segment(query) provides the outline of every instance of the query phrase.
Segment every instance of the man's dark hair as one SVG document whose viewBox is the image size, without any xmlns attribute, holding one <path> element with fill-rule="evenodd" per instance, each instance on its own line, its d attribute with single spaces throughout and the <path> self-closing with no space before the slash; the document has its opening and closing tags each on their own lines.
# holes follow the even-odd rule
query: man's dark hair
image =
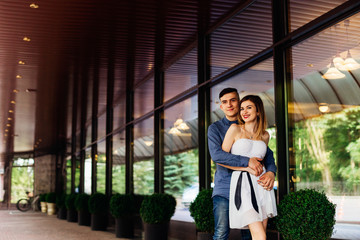
<svg viewBox="0 0 360 240">
<path fill-rule="evenodd" d="M 222 90 L 219 94 L 219 100 L 223 95 L 234 92 L 237 93 L 238 96 L 238 92 L 237 89 L 233 88 L 226 88 Z"/>
</svg>

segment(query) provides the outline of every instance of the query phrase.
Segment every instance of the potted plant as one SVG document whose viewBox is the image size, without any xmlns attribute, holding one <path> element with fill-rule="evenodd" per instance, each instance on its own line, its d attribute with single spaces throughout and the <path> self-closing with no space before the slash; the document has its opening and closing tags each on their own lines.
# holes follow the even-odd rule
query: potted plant
<svg viewBox="0 0 360 240">
<path fill-rule="evenodd" d="M 212 193 L 212 189 L 205 189 L 200 191 L 194 201 L 190 205 L 189 211 L 195 222 L 196 227 L 197 231 L 197 240 L 211 240 L 213 235 L 214 229 L 214 221 L 213 208 Z"/>
<path fill-rule="evenodd" d="M 77 212 L 77 211 L 75 207 L 75 199 L 77 194 L 73 193 L 72 193 L 68 195 L 67 195 L 65 199 L 65 204 L 67 211 L 67 221 L 70 222 L 77 222 L 77 217 L 78 219 Z"/>
<path fill-rule="evenodd" d="M 134 226 L 133 221 L 135 210 L 135 204 L 133 195 L 127 194 L 116 194 L 111 197 L 110 202 L 110 212 L 115 219 L 115 227 L 116 237 L 121 238 L 132 238 L 134 235 Z"/>
<path fill-rule="evenodd" d="M 47 205 L 47 214 L 50 215 L 54 215 L 56 212 L 56 193 L 54 192 L 49 192 L 51 193 L 47 193 L 45 197 Z"/>
<path fill-rule="evenodd" d="M 324 193 L 311 189 L 306 189 L 295 192 L 293 192 L 285 196 L 278 206 L 278 215 L 275 220 L 278 231 L 285 240 L 307 240 L 311 239 L 322 240 L 330 239 L 335 222 L 335 205 L 329 201 Z"/>
<path fill-rule="evenodd" d="M 66 195 L 65 193 L 61 193 L 56 196 L 56 205 L 58 209 L 58 213 L 57 217 L 60 219 L 66 219 L 67 217 L 67 210 L 65 205 L 65 201 Z"/>
<path fill-rule="evenodd" d="M 162 193 L 156 193 L 145 197 L 141 205 L 140 211 L 140 215 L 144 223 L 145 240 L 167 240 L 169 222 L 175 211 L 176 201 L 174 197 L 170 195 Z"/>
<path fill-rule="evenodd" d="M 88 202 L 90 197 L 91 196 L 85 193 L 80 193 L 82 194 L 77 194 L 75 200 L 74 204 L 76 209 L 78 213 L 78 223 L 79 225 L 90 226 L 91 215 L 90 214 L 88 207 Z"/>
<path fill-rule="evenodd" d="M 109 204 L 108 199 L 106 195 L 101 193 L 95 193 L 90 196 L 88 203 L 89 212 L 91 213 L 91 229 L 94 230 L 106 230 L 107 226 L 108 214 L 108 206 Z"/>
<path fill-rule="evenodd" d="M 46 193 L 41 194 L 39 195 L 39 199 L 41 207 L 41 212 L 46 213 L 47 211 L 46 195 Z"/>
</svg>

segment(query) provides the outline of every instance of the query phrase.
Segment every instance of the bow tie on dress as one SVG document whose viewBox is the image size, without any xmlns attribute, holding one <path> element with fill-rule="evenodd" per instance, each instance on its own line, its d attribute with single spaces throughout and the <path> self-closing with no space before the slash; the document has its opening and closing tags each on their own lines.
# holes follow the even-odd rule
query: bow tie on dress
<svg viewBox="0 0 360 240">
<path fill-rule="evenodd" d="M 242 174 L 244 173 L 247 174 L 248 180 L 250 185 L 251 195 L 251 200 L 253 207 L 255 210 L 255 211 L 259 213 L 259 211 L 258 207 L 254 190 L 252 182 L 250 176 L 249 172 L 247 172 L 241 171 L 241 172 L 239 176 L 235 192 L 235 205 L 238 211 L 240 209 L 241 203 L 242 202 L 241 197 Z"/>
</svg>

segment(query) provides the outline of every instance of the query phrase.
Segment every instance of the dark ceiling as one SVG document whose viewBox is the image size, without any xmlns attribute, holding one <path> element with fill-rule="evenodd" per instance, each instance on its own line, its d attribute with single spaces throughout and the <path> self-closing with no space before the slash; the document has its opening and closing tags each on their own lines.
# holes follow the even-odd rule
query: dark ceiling
<svg viewBox="0 0 360 240">
<path fill-rule="evenodd" d="M 159 57 L 165 68 L 195 46 L 200 21 L 206 23 L 205 29 L 212 30 L 228 20 L 227 25 L 212 35 L 212 72 L 217 74 L 252 56 L 263 49 L 272 46 L 271 19 L 271 0 L 106 0 L 101 2 L 93 0 L 49 1 L 1 0 L 0 8 L 0 153 L 35 151 L 39 154 L 56 150 L 70 135 L 72 100 L 70 87 L 75 80 L 89 82 L 96 70 L 99 74 L 99 112 L 104 112 L 106 101 L 106 81 L 110 67 L 114 65 L 114 92 L 118 95 L 125 91 L 128 69 L 133 69 L 134 80 L 132 84 L 136 87 L 153 73 L 155 57 Z M 342 52 L 352 47 L 353 56 L 360 56 L 354 47 L 358 45 L 359 28 L 360 22 L 357 17 L 352 20 L 349 29 L 341 25 L 335 32 L 345 37 L 335 37 L 331 30 L 311 39 L 309 51 L 304 51 L 300 43 L 300 51 L 293 53 L 293 58 L 297 61 L 293 77 L 298 78 L 309 72 L 309 65 L 314 65 L 318 69 L 323 69 L 335 54 L 322 49 L 334 49 L 335 42 Z M 346 0 L 290 0 L 291 32 L 345 2 Z M 259 69 L 270 74 L 268 79 L 258 78 L 267 84 L 265 90 L 272 86 L 272 60 Z M 349 31 L 355 40 L 350 44 L 346 41 Z M 248 8 L 239 16 L 231 17 L 244 7 Z M 155 55 L 156 49 L 163 49 L 159 55 Z M 249 26 L 249 19 L 253 22 Z M 182 71 L 181 67 L 175 71 Z"/>
<path fill-rule="evenodd" d="M 100 71 L 100 79 L 106 79 L 107 67 L 111 60 L 115 66 L 115 92 L 124 91 L 127 67 L 129 56 L 134 58 L 135 85 L 153 71 L 156 43 L 160 41 L 166 42 L 163 56 L 164 62 L 170 61 L 180 52 L 196 40 L 199 5 L 203 1 L 211 13 L 208 17 L 210 26 L 220 21 L 222 16 L 249 1 L 223 0 L 202 1 L 192 0 L 173 0 L 169 1 L 143 0 L 106 0 L 101 2 L 92 0 L 53 1 L 1 0 L 0 5 L 0 108 L 0 116 L 1 152 L 29 152 L 35 149 L 50 151 L 66 138 L 67 108 L 72 103 L 68 101 L 68 85 L 80 74 L 89 76 L 95 67 Z M 99 102 L 105 101 L 100 90 Z"/>
</svg>

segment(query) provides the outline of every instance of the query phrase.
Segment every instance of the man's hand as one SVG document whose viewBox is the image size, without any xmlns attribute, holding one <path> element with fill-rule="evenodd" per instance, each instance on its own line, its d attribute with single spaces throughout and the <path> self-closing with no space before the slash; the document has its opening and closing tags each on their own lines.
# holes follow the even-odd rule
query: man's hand
<svg viewBox="0 0 360 240">
<path fill-rule="evenodd" d="M 268 171 L 259 178 L 258 183 L 260 185 L 264 187 L 264 189 L 268 190 L 268 191 L 272 190 L 272 189 L 274 185 L 275 178 L 275 174 L 273 172 L 269 171 Z"/>
<path fill-rule="evenodd" d="M 249 159 L 248 167 L 254 170 L 255 172 L 255 176 L 259 176 L 263 171 L 263 167 L 261 163 L 259 162 L 263 160 L 262 159 L 254 157 L 253 157 Z"/>
</svg>

